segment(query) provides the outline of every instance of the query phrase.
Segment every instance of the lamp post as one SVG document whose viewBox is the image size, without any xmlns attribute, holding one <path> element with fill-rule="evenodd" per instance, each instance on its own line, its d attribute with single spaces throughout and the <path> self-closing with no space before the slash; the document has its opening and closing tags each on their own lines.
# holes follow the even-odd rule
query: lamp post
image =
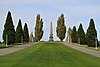
<svg viewBox="0 0 100 67">
<path fill-rule="evenodd" d="M 95 36 L 95 48 L 97 51 L 97 38 Z"/>
</svg>

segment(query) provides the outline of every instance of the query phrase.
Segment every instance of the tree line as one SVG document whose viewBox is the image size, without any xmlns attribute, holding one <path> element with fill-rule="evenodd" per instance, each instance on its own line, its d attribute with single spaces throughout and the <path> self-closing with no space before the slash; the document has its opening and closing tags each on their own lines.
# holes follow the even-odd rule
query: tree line
<svg viewBox="0 0 100 67">
<path fill-rule="evenodd" d="M 11 14 L 11 12 L 9 11 L 6 18 L 4 26 L 3 35 L 2 34 L 3 40 L 3 42 L 6 44 L 10 45 L 11 44 L 20 43 L 24 43 L 29 42 L 30 37 L 29 39 L 29 33 L 27 23 L 25 23 L 24 28 L 22 28 L 22 24 L 21 19 L 19 19 L 18 24 L 16 30 L 15 30 L 12 17 Z M 43 27 L 43 22 L 41 17 L 40 19 L 40 14 L 38 14 L 36 18 L 36 22 L 35 31 L 35 41 L 40 41 L 43 35 L 43 29 L 42 31 Z M 31 40 L 32 38 L 34 36 L 31 36 Z M 31 35 L 32 35 L 32 34 L 31 33 Z"/>
<path fill-rule="evenodd" d="M 97 37 L 97 32 L 95 28 L 95 24 L 93 19 L 91 17 L 89 24 L 89 26 L 86 33 L 84 32 L 82 24 L 80 24 L 78 29 L 77 31 L 75 26 L 73 26 L 73 30 L 72 28 L 71 33 L 72 42 L 75 43 L 79 43 L 81 45 L 82 44 L 83 45 L 87 45 L 91 47 L 95 47 L 96 45 L 95 46 L 97 40 L 97 46 L 99 46 L 99 43 Z"/>
<path fill-rule="evenodd" d="M 21 19 L 19 19 L 17 28 L 16 29 L 15 31 L 14 27 L 13 22 L 10 10 L 7 15 L 6 20 L 4 26 L 3 34 L 3 38 L 5 45 L 6 43 L 8 44 L 12 44 L 24 42 L 29 42 L 29 33 L 27 24 L 26 22 L 23 29 L 22 26 Z M 97 36 L 97 32 L 95 28 L 95 24 L 93 19 L 90 19 L 90 23 L 88 29 L 87 28 L 87 33 L 84 32 L 82 24 L 80 24 L 78 29 L 77 31 L 75 26 L 74 25 L 73 29 L 69 29 L 71 30 L 71 34 L 72 42 L 75 43 L 79 43 L 80 41 L 80 44 L 87 44 L 89 46 L 93 46 L 94 48 L 95 44 L 95 40 L 97 40 L 98 42 Z M 56 33 L 58 38 L 62 41 L 64 40 L 66 34 L 66 30 L 65 21 L 64 14 L 61 14 L 58 18 L 57 22 Z M 44 31 L 43 28 L 43 18 L 40 17 L 40 14 L 37 14 L 36 19 L 35 30 L 34 34 L 35 32 L 35 41 L 37 41 L 37 42 L 41 40 L 43 36 Z"/>
<path fill-rule="evenodd" d="M 3 35 L 2 35 L 4 43 L 9 45 L 12 44 L 25 42 L 29 42 L 30 37 L 29 39 L 29 33 L 27 23 L 25 23 L 24 28 L 23 30 L 22 25 L 21 19 L 19 19 L 17 28 L 15 29 L 17 30 L 15 30 L 12 17 L 11 14 L 11 12 L 9 11 L 6 18 L 4 26 Z M 37 14 L 36 18 L 35 33 L 35 41 L 37 41 L 37 42 L 41 40 L 43 36 L 44 31 L 43 30 L 43 20 L 40 16 L 40 14 Z M 65 38 L 66 28 L 66 27 L 64 23 L 65 22 L 64 19 L 64 14 L 60 14 L 62 15 L 59 17 L 58 16 L 57 26 L 57 30 L 56 28 L 57 35 L 62 42 L 64 38 Z"/>
<path fill-rule="evenodd" d="M 29 35 L 27 23 L 25 23 L 24 28 L 23 30 L 22 27 L 21 19 L 19 19 L 17 28 L 16 29 L 15 31 L 13 22 L 10 10 L 7 15 L 6 20 L 4 26 L 3 35 L 2 35 L 4 43 L 9 45 L 12 44 L 25 42 L 29 42 Z"/>
</svg>

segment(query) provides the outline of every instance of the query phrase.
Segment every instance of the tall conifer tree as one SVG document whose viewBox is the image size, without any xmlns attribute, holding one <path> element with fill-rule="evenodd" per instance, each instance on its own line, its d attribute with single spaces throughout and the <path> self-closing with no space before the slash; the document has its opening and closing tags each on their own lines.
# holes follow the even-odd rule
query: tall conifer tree
<svg viewBox="0 0 100 67">
<path fill-rule="evenodd" d="M 77 43 L 78 41 L 76 28 L 74 25 L 71 35 L 72 41 L 73 43 Z"/>
<path fill-rule="evenodd" d="M 23 42 L 23 37 L 24 37 L 23 33 L 21 20 L 19 19 L 18 25 L 16 29 L 16 37 L 15 35 L 16 39 L 16 43 L 20 43 Z"/>
<path fill-rule="evenodd" d="M 78 39 L 80 42 L 80 44 L 86 44 L 85 32 L 84 32 L 82 24 L 80 24 L 78 30 Z"/>
<path fill-rule="evenodd" d="M 29 35 L 27 23 L 25 23 L 23 32 L 24 34 L 24 42 L 29 42 Z"/>
<path fill-rule="evenodd" d="M 15 31 L 12 18 L 10 10 L 7 15 L 7 17 L 4 25 L 3 36 L 4 43 L 6 44 L 6 42 L 7 42 L 8 45 L 16 43 L 15 42 Z M 7 40 L 7 41 L 6 41 L 6 40 Z"/>
<path fill-rule="evenodd" d="M 87 31 L 86 35 L 87 43 L 88 46 L 95 47 L 95 38 L 97 38 L 97 32 L 95 28 L 95 24 L 93 19 L 90 19 L 90 23 L 88 28 Z"/>
<path fill-rule="evenodd" d="M 56 30 L 57 36 L 62 42 L 65 37 L 66 31 L 66 27 L 64 22 L 65 22 L 64 18 L 64 14 L 60 14 L 62 15 L 58 18 Z"/>
</svg>

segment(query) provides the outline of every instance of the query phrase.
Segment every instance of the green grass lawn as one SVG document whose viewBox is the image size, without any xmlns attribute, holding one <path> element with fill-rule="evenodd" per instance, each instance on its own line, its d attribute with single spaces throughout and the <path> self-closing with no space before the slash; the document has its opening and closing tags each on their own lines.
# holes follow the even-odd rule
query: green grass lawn
<svg viewBox="0 0 100 67">
<path fill-rule="evenodd" d="M 2 48 L 6 48 L 6 45 L 4 44 L 0 44 L 0 50 Z"/>
<path fill-rule="evenodd" d="M 15 44 L 7 45 L 7 47 L 6 46 L 6 44 L 0 44 L 0 49 L 6 48 L 9 47 L 16 46 L 18 44 Z"/>
<path fill-rule="evenodd" d="M 100 58 L 95 57 L 81 52 L 70 48 L 60 43 L 47 43 L 43 42 L 45 43 L 39 43 L 23 50 L 10 54 L 4 56 L 0 56 L 0 67 L 100 67 Z"/>
</svg>

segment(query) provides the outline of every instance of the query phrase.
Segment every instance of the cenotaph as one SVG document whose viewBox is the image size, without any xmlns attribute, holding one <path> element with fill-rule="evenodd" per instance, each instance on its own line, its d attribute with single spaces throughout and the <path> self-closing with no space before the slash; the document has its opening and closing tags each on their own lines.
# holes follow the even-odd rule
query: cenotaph
<svg viewBox="0 0 100 67">
<path fill-rule="evenodd" d="M 53 37 L 52 26 L 52 22 L 50 22 L 50 34 L 49 41 L 53 41 Z"/>
</svg>

